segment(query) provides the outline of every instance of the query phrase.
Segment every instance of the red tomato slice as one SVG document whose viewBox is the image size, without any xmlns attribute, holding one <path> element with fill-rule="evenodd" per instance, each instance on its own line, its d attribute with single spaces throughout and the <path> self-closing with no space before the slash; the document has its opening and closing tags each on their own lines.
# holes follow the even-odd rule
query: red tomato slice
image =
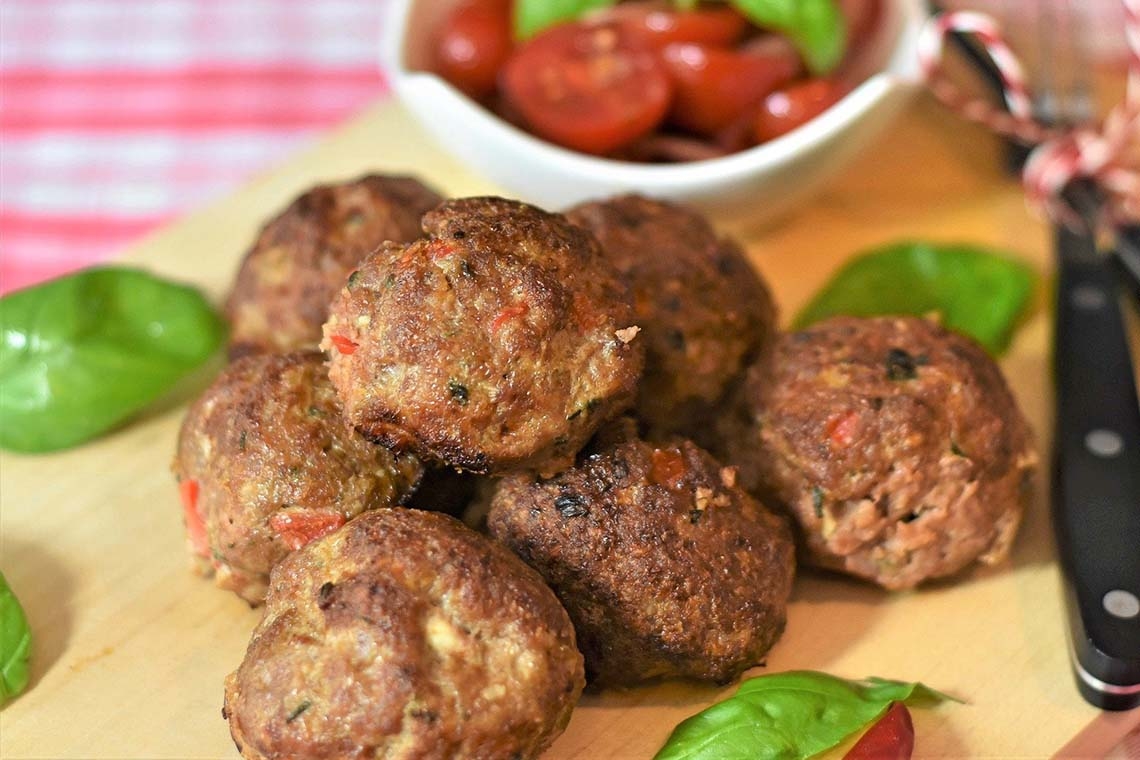
<svg viewBox="0 0 1140 760">
<path fill-rule="evenodd" d="M 881 718 L 869 728 L 852 748 L 844 755 L 844 760 L 908 760 L 912 757 L 914 745 L 914 729 L 909 711 L 902 702 L 895 701 Z"/>
<path fill-rule="evenodd" d="M 652 46 L 660 50 L 672 43 L 686 42 L 725 47 L 733 45 L 742 38 L 749 25 L 747 19 L 735 9 L 726 6 L 697 8 L 692 10 L 679 10 L 670 3 L 659 0 L 622 3 L 600 14 L 597 18 L 616 22 L 624 28 L 641 36 Z"/>
<path fill-rule="evenodd" d="M 651 131 L 664 118 L 671 96 L 671 83 L 655 52 L 635 35 L 615 24 L 573 24 L 554 26 L 517 48 L 507 61 L 500 75 L 501 92 L 511 108 L 518 113 L 534 133 L 548 140 L 587 153 L 604 154 L 624 146 Z"/>
<path fill-rule="evenodd" d="M 290 510 L 276 512 L 269 519 L 269 527 L 285 544 L 291 550 L 296 550 L 317 539 L 334 531 L 346 523 L 345 516 L 330 509 L 289 509 Z"/>
<path fill-rule="evenodd" d="M 477 99 L 485 98 L 494 92 L 499 71 L 513 48 L 511 28 L 511 0 L 467 0 L 455 6 L 442 22 L 436 33 L 435 44 L 435 70 L 448 81 L 464 92 Z"/>
<path fill-rule="evenodd" d="M 705 136 L 712 136 L 758 107 L 768 94 L 792 80 L 799 73 L 801 65 L 798 57 L 785 53 L 786 49 L 766 51 L 737 51 L 690 43 L 668 45 L 661 54 L 673 79 L 675 94 L 669 118 L 677 126 Z"/>
<path fill-rule="evenodd" d="M 845 89 L 835 81 L 821 78 L 808 80 L 771 93 L 764 101 L 763 106 L 754 123 L 754 137 L 759 144 L 787 133 L 819 115 L 840 100 L 845 93 Z"/>
</svg>

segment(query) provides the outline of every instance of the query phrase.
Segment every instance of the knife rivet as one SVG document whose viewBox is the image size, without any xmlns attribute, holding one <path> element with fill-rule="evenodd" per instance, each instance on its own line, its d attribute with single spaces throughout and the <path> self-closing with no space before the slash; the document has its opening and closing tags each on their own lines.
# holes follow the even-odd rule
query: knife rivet
<svg viewBox="0 0 1140 760">
<path fill-rule="evenodd" d="M 1122 452 L 1124 445 L 1122 437 L 1114 431 L 1105 429 L 1094 429 L 1086 435 L 1084 441 L 1086 449 L 1094 455 L 1103 458 L 1112 458 L 1117 456 Z"/>
<path fill-rule="evenodd" d="M 1091 285 L 1079 285 L 1073 289 L 1070 296 L 1072 305 L 1079 309 L 1092 311 L 1103 308 L 1107 303 L 1107 296 L 1101 288 Z"/>
<path fill-rule="evenodd" d="M 1103 607 L 1108 613 L 1118 618 L 1127 619 L 1137 617 L 1140 613 L 1140 599 L 1134 594 L 1126 590 L 1116 589 L 1106 593 L 1102 600 Z"/>
</svg>

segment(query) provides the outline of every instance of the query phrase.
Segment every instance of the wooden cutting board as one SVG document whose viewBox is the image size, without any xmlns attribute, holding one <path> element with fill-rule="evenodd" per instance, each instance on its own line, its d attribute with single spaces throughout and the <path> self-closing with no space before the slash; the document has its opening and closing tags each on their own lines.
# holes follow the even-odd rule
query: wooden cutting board
<svg viewBox="0 0 1140 760">
<path fill-rule="evenodd" d="M 10 758 L 237 758 L 220 712 L 223 677 L 238 664 L 259 613 L 190 573 L 184 550 L 179 501 L 168 467 L 188 394 L 96 443 L 49 456 L 0 455 L 0 566 L 26 607 L 35 634 L 31 688 L 0 714 L 0 756 Z M 1002 566 L 912 593 L 890 594 L 854 582 L 804 575 L 797 580 L 786 633 L 769 655 L 766 670 L 819 669 L 847 677 L 879 676 L 924 682 L 966 701 L 915 712 L 918 757 L 1039 757 L 1102 754 L 1140 720 L 1140 711 L 1104 716 L 1080 700 L 1069 673 L 1058 573 L 1050 534 L 1043 475 L 1037 489 L 1011 560 Z M 997 145 L 923 100 L 882 140 L 801 212 L 744 238 L 754 261 L 770 282 L 785 315 L 791 315 L 847 255 L 864 247 L 905 237 L 999 245 L 1046 274 L 1050 268 L 1047 230 L 1026 212 L 1017 187 L 998 171 Z M 267 216 L 312 183 L 370 171 L 413 172 L 456 196 L 495 190 L 457 166 L 423 136 L 398 104 L 380 104 L 328 141 L 232 197 L 152 237 L 124 257 L 159 273 L 194 282 L 219 301 L 256 229 Z M 549 758 L 650 758 L 676 723 L 727 692 L 676 683 L 585 697 Z M 1002 364 L 1045 452 L 1049 446 L 1048 321 L 1043 296 Z"/>
</svg>

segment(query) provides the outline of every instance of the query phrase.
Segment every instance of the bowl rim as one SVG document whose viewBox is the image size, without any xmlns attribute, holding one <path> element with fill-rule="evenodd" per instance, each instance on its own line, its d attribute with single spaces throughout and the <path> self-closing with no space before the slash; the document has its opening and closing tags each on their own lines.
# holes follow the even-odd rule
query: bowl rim
<svg viewBox="0 0 1140 760">
<path fill-rule="evenodd" d="M 918 35 L 927 16 L 920 0 L 892 0 L 901 15 L 895 43 L 882 70 L 869 76 L 824 113 L 774 140 L 720 157 L 675 163 L 640 163 L 584 154 L 543 140 L 503 120 L 430 71 L 411 69 L 405 65 L 407 35 L 412 8 L 418 0 L 390 0 L 380 47 L 380 64 L 391 76 L 391 85 L 400 99 L 408 101 L 415 92 L 431 98 L 446 98 L 502 144 L 514 143 L 521 152 L 548 166 L 558 167 L 567 174 L 588 174 L 599 182 L 635 186 L 651 184 L 662 189 L 682 189 L 696 185 L 729 181 L 776 169 L 820 143 L 841 134 L 895 90 L 917 89 L 920 83 L 918 60 L 915 50 Z"/>
</svg>

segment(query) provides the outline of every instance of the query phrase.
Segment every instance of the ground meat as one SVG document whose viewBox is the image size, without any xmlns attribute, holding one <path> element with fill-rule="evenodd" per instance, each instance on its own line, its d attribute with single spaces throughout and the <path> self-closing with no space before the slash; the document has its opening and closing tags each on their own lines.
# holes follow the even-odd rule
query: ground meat
<svg viewBox="0 0 1140 760">
<path fill-rule="evenodd" d="M 781 338 L 766 360 L 752 368 L 742 396 L 743 419 L 726 448 L 728 458 L 740 465 L 742 481 L 776 506 L 783 505 L 797 522 L 805 561 L 867 579 L 890 589 L 907 589 L 929 579 L 952 575 L 976 561 L 992 565 L 1008 556 L 1022 513 L 1024 492 L 1036 459 L 1029 429 L 996 364 L 976 343 L 924 319 L 904 317 L 866 319 L 838 317 Z"/>
<path fill-rule="evenodd" d="M 401 509 L 367 512 L 334 533 L 287 557 L 273 572 L 265 617 L 255 631 L 241 666 L 226 680 L 224 713 L 241 754 L 247 759 L 480 758 L 534 758 L 562 732 L 583 687 L 583 666 L 568 615 L 537 574 L 503 548 L 443 514 Z"/>
<path fill-rule="evenodd" d="M 263 351 L 282 352 L 302 348 L 316 349 L 321 337 L 321 326 L 327 317 L 329 303 L 358 263 L 385 240 L 408 242 L 419 237 L 421 216 L 444 199 L 412 177 L 369 175 L 346 183 L 317 186 L 297 198 L 281 213 L 266 224 L 242 262 L 225 308 L 231 324 L 231 356 Z"/>
<path fill-rule="evenodd" d="M 591 685 L 629 685 L 660 677 L 678 676 L 724 683 L 736 678 L 747 668 L 759 663 L 784 629 L 794 570 L 794 545 L 787 525 L 735 485 L 735 473 L 687 440 L 657 447 L 635 438 L 631 425 L 615 424 L 604 429 L 573 468 L 548 481 L 521 474 L 504 477 L 494 496 L 488 522 L 490 532 L 540 572 L 566 606 L 577 631 Z"/>
<path fill-rule="evenodd" d="M 617 268 L 633 292 L 636 323 L 643 329 L 646 343 L 646 368 L 636 402 L 636 413 L 655 439 L 673 433 L 701 440 L 727 389 L 738 383 L 747 367 L 776 334 L 776 309 L 767 286 L 747 260 L 740 246 L 728 238 L 719 238 L 704 218 L 687 207 L 633 195 L 582 204 L 565 213 L 569 219 L 594 233 L 608 258 Z"/>
<path fill-rule="evenodd" d="M 470 198 L 447 202 L 423 217 L 427 238 L 403 247 L 390 245 L 370 256 L 334 301 L 322 346 L 330 354 L 330 374 L 351 421 L 371 438 L 473 472 L 492 473 L 528 467 L 551 473 L 568 465 L 599 424 L 630 405 L 643 364 L 642 340 L 637 339 L 628 293 L 590 235 L 561 218 L 522 203 L 495 198 Z"/>
<path fill-rule="evenodd" d="M 202 571 L 215 573 L 217 583 L 255 604 L 263 600 L 271 567 L 306 540 L 334 529 L 361 511 L 397 505 L 415 485 L 423 468 L 413 455 L 393 453 L 364 439 L 345 422 L 319 352 L 297 352 L 283 355 L 264 354 L 244 357 L 233 362 L 189 409 L 182 426 L 173 468 L 183 497 L 189 545 Z"/>
</svg>

